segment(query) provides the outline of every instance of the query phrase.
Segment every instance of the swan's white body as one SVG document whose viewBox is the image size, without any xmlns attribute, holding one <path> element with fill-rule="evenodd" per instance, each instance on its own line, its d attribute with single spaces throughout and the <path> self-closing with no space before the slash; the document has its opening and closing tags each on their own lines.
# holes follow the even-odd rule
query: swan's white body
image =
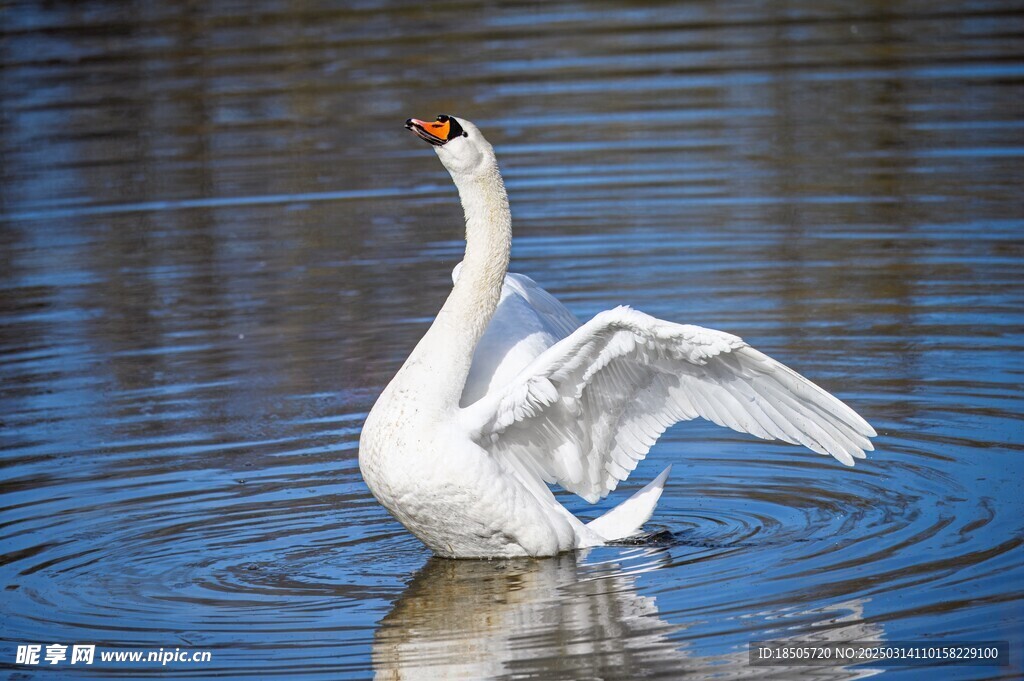
<svg viewBox="0 0 1024 681">
<path fill-rule="evenodd" d="M 850 465 L 872 447 L 873 429 L 849 407 L 795 372 L 724 332 L 663 321 L 625 307 L 603 312 L 583 325 L 561 304 L 526 276 L 507 273 L 511 239 L 511 220 L 505 191 L 492 149 L 470 122 L 447 117 L 463 136 L 442 140 L 423 130 L 442 125 L 410 120 L 409 127 L 433 144 L 459 190 L 466 217 L 466 255 L 454 274 L 455 286 L 433 324 L 371 410 L 360 437 L 359 467 L 373 495 L 407 528 L 437 554 L 449 557 L 547 556 L 635 534 L 649 518 L 662 491 L 668 470 L 623 504 L 586 525 L 559 504 L 547 485 L 554 482 L 594 503 L 624 481 L 667 426 L 698 416 L 762 438 L 798 443 Z"/>
</svg>

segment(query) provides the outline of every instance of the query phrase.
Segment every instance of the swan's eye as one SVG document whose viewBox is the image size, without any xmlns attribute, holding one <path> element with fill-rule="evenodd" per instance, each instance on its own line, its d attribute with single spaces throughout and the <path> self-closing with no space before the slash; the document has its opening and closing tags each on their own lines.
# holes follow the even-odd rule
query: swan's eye
<svg viewBox="0 0 1024 681">
<path fill-rule="evenodd" d="M 455 118 L 448 116 L 444 116 L 450 127 L 448 132 L 447 141 L 461 136 L 465 138 L 469 136 Z"/>
</svg>

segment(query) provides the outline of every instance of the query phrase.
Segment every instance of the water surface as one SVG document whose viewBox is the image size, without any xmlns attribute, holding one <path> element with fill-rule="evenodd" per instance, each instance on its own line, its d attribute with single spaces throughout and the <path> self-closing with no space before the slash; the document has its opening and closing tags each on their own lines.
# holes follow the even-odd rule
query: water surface
<svg viewBox="0 0 1024 681">
<path fill-rule="evenodd" d="M 113 649 L 211 649 L 212 663 L 75 667 L 75 675 L 330 678 L 618 678 L 761 675 L 746 664 L 752 640 L 1009 640 L 1013 667 L 943 670 L 943 678 L 1014 678 L 1024 670 L 1024 400 L 1019 389 L 1024 373 L 1024 210 L 1024 13 L 1012 2 L 578 4 L 352 3 L 346 8 L 279 2 L 170 4 L 5 2 L 0 44 L 0 665 L 16 678 L 39 671 L 13 662 L 18 643 L 90 643 Z M 670 429 L 630 480 L 595 509 L 568 495 L 562 500 L 581 515 L 597 515 L 672 463 L 674 474 L 651 526 L 658 540 L 541 561 L 450 562 L 436 559 L 374 502 L 358 474 L 357 445 L 362 419 L 448 295 L 450 270 L 461 257 L 461 212 L 454 189 L 431 150 L 402 129 L 403 120 L 445 112 L 472 118 L 496 145 L 516 222 L 512 262 L 584 318 L 622 302 L 663 318 L 727 330 L 801 371 L 855 407 L 880 431 L 875 454 L 852 469 L 793 446 L 764 442 L 700 422 Z M 830 667 L 821 678 L 855 678 L 871 671 Z M 937 672 L 910 668 L 886 672 L 909 678 Z"/>
</svg>

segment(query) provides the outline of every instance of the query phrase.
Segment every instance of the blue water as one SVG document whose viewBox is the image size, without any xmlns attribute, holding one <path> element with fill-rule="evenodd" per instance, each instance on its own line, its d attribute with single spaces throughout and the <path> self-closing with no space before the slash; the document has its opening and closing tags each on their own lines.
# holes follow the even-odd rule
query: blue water
<svg viewBox="0 0 1024 681">
<path fill-rule="evenodd" d="M 525 678 L 763 677 L 746 657 L 752 640 L 1009 641 L 1010 667 L 888 668 L 885 675 L 971 679 L 1017 678 L 1024 674 L 1024 396 L 1024 203 L 1024 12 L 1012 2 L 716 4 L 573 3 L 507 5 L 368 2 L 339 7 L 277 3 L 4 3 L 0 31 L 0 666 L 11 678 L 54 677 Z M 876 452 L 852 469 L 793 446 L 761 441 L 698 421 L 668 431 L 629 481 L 596 508 L 566 494 L 561 501 L 588 518 L 616 503 L 672 462 L 674 474 L 649 529 L 660 533 L 648 542 L 540 561 L 453 562 L 436 559 L 371 499 L 355 464 L 361 421 L 444 301 L 461 248 L 461 210 L 450 180 L 430 149 L 402 129 L 405 118 L 457 113 L 476 122 L 496 146 L 514 216 L 513 269 L 533 277 L 583 318 L 622 303 L 666 319 L 731 331 L 834 392 L 877 427 Z M 17 664 L 18 645 L 95 644 L 98 650 L 209 650 L 211 662 Z M 878 667 L 774 668 L 779 677 L 859 678 Z"/>
</svg>

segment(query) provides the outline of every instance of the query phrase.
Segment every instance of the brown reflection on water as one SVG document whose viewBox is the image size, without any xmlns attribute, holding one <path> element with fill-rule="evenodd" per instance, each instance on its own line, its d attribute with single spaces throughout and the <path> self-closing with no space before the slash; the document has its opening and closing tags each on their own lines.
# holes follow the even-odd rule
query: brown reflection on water
<svg viewBox="0 0 1024 681">
<path fill-rule="evenodd" d="M 541 561 L 453 561 L 433 558 L 418 573 L 381 622 L 374 639 L 373 662 L 377 679 L 490 679 L 514 677 L 556 679 L 603 678 L 775 678 L 856 679 L 874 675 L 876 671 L 843 667 L 750 667 L 747 649 L 711 656 L 696 655 L 680 637 L 686 626 L 673 625 L 659 617 L 658 598 L 638 594 L 635 577 L 616 573 L 618 566 L 586 566 L 569 555 Z M 801 640 L 824 644 L 838 641 L 885 640 L 880 627 L 863 623 L 863 603 L 840 603 L 828 610 L 761 612 L 758 617 L 785 619 L 771 640 Z M 650 558 L 646 569 L 653 569 L 658 561 Z"/>
</svg>

